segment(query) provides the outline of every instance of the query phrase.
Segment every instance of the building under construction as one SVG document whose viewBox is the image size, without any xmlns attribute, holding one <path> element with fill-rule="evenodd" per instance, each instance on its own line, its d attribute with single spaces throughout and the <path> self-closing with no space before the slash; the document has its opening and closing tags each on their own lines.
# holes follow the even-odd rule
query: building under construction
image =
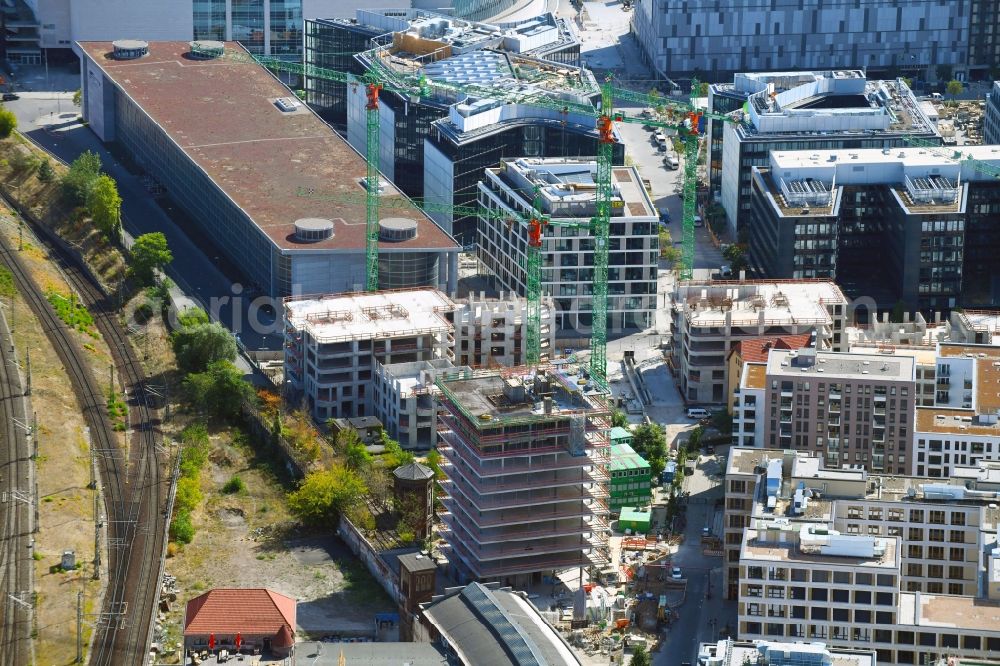
<svg viewBox="0 0 1000 666">
<path fill-rule="evenodd" d="M 468 372 L 458 377 L 439 378 L 441 421 L 438 448 L 443 458 L 442 468 L 448 478 L 441 483 L 444 492 L 441 530 L 452 572 L 460 581 L 496 581 L 519 588 L 536 583 L 560 570 L 605 565 L 608 561 L 608 480 L 610 408 L 588 379 L 573 374 L 573 365 Z"/>
</svg>

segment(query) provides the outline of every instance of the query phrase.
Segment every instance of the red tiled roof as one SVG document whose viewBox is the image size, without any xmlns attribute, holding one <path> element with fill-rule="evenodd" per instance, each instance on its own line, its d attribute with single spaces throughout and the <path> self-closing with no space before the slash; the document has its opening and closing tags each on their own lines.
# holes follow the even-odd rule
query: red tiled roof
<svg viewBox="0 0 1000 666">
<path fill-rule="evenodd" d="M 767 362 L 769 351 L 773 349 L 794 350 L 807 347 L 812 339 L 810 333 L 792 335 L 764 337 L 739 341 L 734 347 L 732 353 L 740 354 L 744 363 L 757 362 Z"/>
<path fill-rule="evenodd" d="M 210 591 L 188 601 L 186 611 L 184 635 L 227 634 L 278 634 L 283 628 L 291 635 L 294 631 L 296 620 L 296 599 L 263 588 L 245 589 L 219 588 Z"/>
<path fill-rule="evenodd" d="M 272 642 L 272 646 L 280 648 L 290 647 L 295 642 L 287 626 L 281 626 L 277 635 Z"/>
</svg>

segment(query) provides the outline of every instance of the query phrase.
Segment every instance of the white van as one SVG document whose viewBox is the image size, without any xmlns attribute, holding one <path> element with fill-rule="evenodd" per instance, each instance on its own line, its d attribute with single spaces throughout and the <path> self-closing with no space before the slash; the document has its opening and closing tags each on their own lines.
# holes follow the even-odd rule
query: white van
<svg viewBox="0 0 1000 666">
<path fill-rule="evenodd" d="M 689 408 L 687 411 L 687 417 L 691 419 L 701 419 L 708 418 L 710 415 L 706 409 L 702 408 Z"/>
<path fill-rule="evenodd" d="M 678 157 L 675 152 L 670 152 L 663 158 L 663 162 L 664 166 L 670 169 L 675 170 L 679 168 L 680 163 Z"/>
</svg>

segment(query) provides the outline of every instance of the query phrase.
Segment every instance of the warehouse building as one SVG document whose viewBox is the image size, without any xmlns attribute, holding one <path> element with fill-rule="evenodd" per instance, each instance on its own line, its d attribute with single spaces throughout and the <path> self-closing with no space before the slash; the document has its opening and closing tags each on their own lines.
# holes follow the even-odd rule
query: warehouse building
<svg viewBox="0 0 1000 666">
<path fill-rule="evenodd" d="M 750 261 L 765 274 L 777 278 L 834 278 L 850 297 L 869 296 L 884 310 L 901 301 L 906 310 L 947 310 L 960 306 L 995 306 L 1000 304 L 1000 217 L 1000 185 L 989 171 L 1000 169 L 1000 146 L 968 146 L 960 159 L 945 149 L 908 148 L 856 150 L 771 152 L 767 166 L 751 168 L 752 185 L 749 236 Z"/>
<path fill-rule="evenodd" d="M 732 113 L 735 123 L 709 119 L 709 173 L 711 190 L 724 207 L 730 229 L 734 236 L 748 225 L 750 202 L 750 166 L 767 166 L 770 151 L 888 148 L 908 145 L 905 140 L 915 138 L 938 144 L 942 141 L 934 125 L 921 108 L 912 92 L 902 80 L 882 81 L 868 79 L 862 70 L 835 70 L 831 71 L 743 73 L 735 74 L 732 84 L 716 84 L 709 87 L 709 109 L 716 113 Z"/>
<path fill-rule="evenodd" d="M 438 448 L 447 479 L 440 482 L 444 493 L 441 531 L 452 576 L 461 582 L 473 580 L 498 582 L 521 588 L 542 583 L 542 579 L 562 569 L 600 567 L 608 563 L 608 437 L 610 409 L 593 386 L 564 368 L 518 368 L 482 371 L 456 378 L 438 379 L 442 409 Z"/>
<path fill-rule="evenodd" d="M 808 452 L 750 449 L 731 450 L 726 473 L 726 595 L 739 601 L 739 635 L 744 639 L 824 641 L 834 646 L 874 648 L 879 664 L 923 664 L 950 657 L 985 658 L 1000 648 L 1000 627 L 996 615 L 1000 579 L 996 562 L 998 508 L 994 504 L 1000 485 L 1000 471 L 994 462 L 958 468 L 953 479 L 931 483 L 919 477 L 869 475 L 864 469 L 827 468 L 820 457 Z"/>
<path fill-rule="evenodd" d="M 586 337 L 592 324 L 593 264 L 594 237 L 589 227 L 596 210 L 596 161 L 549 158 L 523 158 L 502 161 L 499 168 L 489 168 L 479 184 L 479 202 L 486 215 L 480 216 L 478 257 L 503 288 L 526 294 L 529 224 L 537 197 L 543 213 L 561 224 L 547 224 L 542 231 L 541 264 L 541 291 L 555 301 L 557 337 Z M 608 275 L 608 332 L 620 332 L 651 327 L 656 305 L 659 252 L 657 212 L 635 167 L 619 167 L 612 170 L 612 195 Z"/>
<path fill-rule="evenodd" d="M 350 201 L 364 200 L 366 168 L 365 160 L 262 67 L 225 58 L 198 59 L 187 42 L 141 42 L 116 46 L 106 42 L 86 42 L 77 44 L 82 60 L 83 115 L 100 140 L 118 145 L 137 166 L 158 182 L 205 236 L 264 294 L 275 296 L 357 290 L 365 286 L 366 209 L 362 203 L 318 201 L 297 195 L 300 187 L 346 196 Z M 387 217 L 380 222 L 379 278 L 382 288 L 432 286 L 454 291 L 457 283 L 457 243 L 436 225 L 410 207 L 406 216 Z M 402 196 L 388 184 L 381 192 L 389 203 Z M 225 50 L 245 53 L 235 44 L 225 44 Z"/>
</svg>

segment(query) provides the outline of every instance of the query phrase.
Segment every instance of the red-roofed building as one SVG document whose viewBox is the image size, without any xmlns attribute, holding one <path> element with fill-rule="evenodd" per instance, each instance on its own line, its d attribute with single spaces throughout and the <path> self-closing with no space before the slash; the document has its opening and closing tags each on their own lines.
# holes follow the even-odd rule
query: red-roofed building
<svg viewBox="0 0 1000 666">
<path fill-rule="evenodd" d="M 185 652 L 209 649 L 210 639 L 214 637 L 214 649 L 235 651 L 237 634 L 241 639 L 241 649 L 246 652 L 267 653 L 281 657 L 290 655 L 294 643 L 297 603 L 295 599 L 264 588 L 242 589 L 221 588 L 212 590 L 192 599 L 187 603 L 184 630 L 184 642 Z"/>
<path fill-rule="evenodd" d="M 812 334 L 807 333 L 789 335 L 754 338 L 739 341 L 732 348 L 727 359 L 727 412 L 733 414 L 733 400 L 734 390 L 739 387 L 745 363 L 766 363 L 771 349 L 794 350 L 811 346 Z"/>
</svg>

